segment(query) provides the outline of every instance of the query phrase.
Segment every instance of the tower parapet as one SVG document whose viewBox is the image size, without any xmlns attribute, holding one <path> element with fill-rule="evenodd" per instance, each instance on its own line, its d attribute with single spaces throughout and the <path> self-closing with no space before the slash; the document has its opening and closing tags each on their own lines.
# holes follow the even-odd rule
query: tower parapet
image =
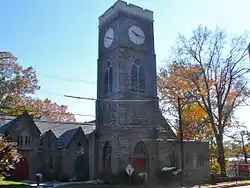
<svg viewBox="0 0 250 188">
<path fill-rule="evenodd" d="M 99 25 L 101 25 L 105 23 L 107 21 L 118 12 L 120 11 L 136 16 L 146 19 L 150 21 L 153 21 L 153 12 L 149 10 L 143 8 L 126 2 L 121 0 L 118 0 L 114 5 L 109 8 L 106 12 L 99 17 Z"/>
</svg>

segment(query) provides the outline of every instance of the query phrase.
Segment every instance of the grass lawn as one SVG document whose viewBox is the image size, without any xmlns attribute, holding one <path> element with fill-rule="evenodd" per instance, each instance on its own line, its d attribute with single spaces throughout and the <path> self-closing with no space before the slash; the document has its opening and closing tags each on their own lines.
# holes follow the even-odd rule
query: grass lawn
<svg viewBox="0 0 250 188">
<path fill-rule="evenodd" d="M 10 181 L 0 180 L 0 187 L 9 187 L 18 188 L 31 187 L 27 185 L 26 185 L 21 182 Z"/>
<path fill-rule="evenodd" d="M 95 185 L 81 184 L 76 184 L 74 185 L 73 184 L 69 185 L 60 186 L 57 188 L 114 188 L 117 186 L 111 185 Z"/>
<path fill-rule="evenodd" d="M 230 182 L 225 182 L 219 183 L 215 185 L 207 185 L 204 187 L 211 188 L 217 188 L 225 186 L 233 186 L 237 185 L 237 186 L 241 185 L 242 186 L 246 185 L 250 185 L 250 180 L 244 180 L 246 181 L 242 180 L 244 181 L 236 181 L 238 182 L 234 181 Z"/>
<path fill-rule="evenodd" d="M 1 180 L 0 181 L 0 185 L 19 185 L 24 183 L 21 182 L 9 181 Z"/>
</svg>

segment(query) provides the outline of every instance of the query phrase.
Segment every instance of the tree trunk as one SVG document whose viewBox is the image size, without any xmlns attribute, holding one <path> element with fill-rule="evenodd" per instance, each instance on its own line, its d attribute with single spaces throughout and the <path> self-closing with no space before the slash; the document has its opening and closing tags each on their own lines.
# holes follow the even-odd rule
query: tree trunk
<svg viewBox="0 0 250 188">
<path fill-rule="evenodd" d="M 220 166 L 221 177 L 226 177 L 226 165 L 224 153 L 223 137 L 224 136 L 217 134 L 219 135 L 216 135 L 217 148 L 218 154 L 218 162 Z"/>
</svg>

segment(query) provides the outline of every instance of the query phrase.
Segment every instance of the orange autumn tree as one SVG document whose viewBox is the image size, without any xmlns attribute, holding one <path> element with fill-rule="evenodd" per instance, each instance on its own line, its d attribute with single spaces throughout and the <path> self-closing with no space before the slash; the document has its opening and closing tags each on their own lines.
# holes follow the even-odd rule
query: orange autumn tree
<svg viewBox="0 0 250 188">
<path fill-rule="evenodd" d="M 183 107 L 182 113 L 183 133 L 183 138 L 189 140 L 198 140 L 202 141 L 204 140 L 208 140 L 210 135 L 212 134 L 211 128 L 209 127 L 207 115 L 205 111 L 197 104 L 193 103 L 189 103 Z M 179 136 L 179 131 L 177 133 Z"/>
<path fill-rule="evenodd" d="M 0 135 L 0 176 L 0 180 L 7 176 L 10 172 L 15 167 L 15 163 L 20 161 L 21 155 L 18 150 L 17 147 L 17 143 L 9 140 L 5 137 L 1 137 L 3 135 Z"/>
<path fill-rule="evenodd" d="M 226 176 L 226 169 L 224 145 L 223 140 L 225 131 L 229 125 L 233 126 L 232 122 L 234 113 L 237 107 L 246 101 L 250 94 L 246 77 L 249 72 L 249 62 L 247 50 L 247 43 L 246 36 L 235 36 L 230 39 L 222 29 L 218 28 L 213 32 L 205 27 L 199 27 L 193 31 L 192 35 L 188 38 L 183 35 L 179 35 L 176 45 L 173 48 L 171 63 L 161 69 L 158 79 L 158 85 L 163 107 L 166 112 L 176 113 L 177 97 L 183 98 L 182 103 L 190 102 L 199 105 L 202 110 L 206 113 L 208 125 L 214 136 L 218 156 L 217 160 L 220 166 L 221 176 Z"/>
<path fill-rule="evenodd" d="M 7 109 L 6 113 L 13 115 L 20 115 L 25 111 L 27 111 L 33 118 L 37 118 L 40 119 L 40 118 L 51 121 L 76 122 L 75 116 L 72 113 L 68 112 L 68 107 L 65 105 L 60 105 L 56 103 L 54 103 L 50 100 L 46 98 L 45 100 L 36 99 L 29 97 L 25 97 L 20 102 L 15 105 L 10 109 Z"/>
<path fill-rule="evenodd" d="M 185 103 L 181 108 L 183 128 L 183 135 L 184 139 L 204 140 L 208 140 L 209 136 L 213 133 L 211 127 L 209 127 L 208 122 L 209 122 L 207 114 L 201 106 L 193 100 L 191 101 L 185 98 L 184 94 L 188 92 L 189 88 L 192 83 L 187 79 L 184 80 L 183 77 L 188 78 L 193 74 L 197 73 L 198 69 L 197 66 L 189 68 L 182 67 L 177 65 L 177 63 L 172 63 L 168 69 L 169 71 L 162 69 L 159 77 L 158 78 L 158 84 L 160 92 L 162 99 L 162 105 L 165 111 L 166 112 L 170 112 L 170 116 L 171 115 L 177 118 L 178 114 L 176 113 L 177 109 L 178 111 L 177 100 L 178 95 L 181 99 L 181 103 Z M 175 123 L 174 127 L 177 131 L 177 135 L 179 135 L 179 125 Z"/>
</svg>

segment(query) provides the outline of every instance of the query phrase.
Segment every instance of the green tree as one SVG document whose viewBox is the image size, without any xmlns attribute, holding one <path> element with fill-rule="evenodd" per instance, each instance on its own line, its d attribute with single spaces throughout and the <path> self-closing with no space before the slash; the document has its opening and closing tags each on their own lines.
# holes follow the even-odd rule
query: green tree
<svg viewBox="0 0 250 188">
<path fill-rule="evenodd" d="M 229 126 L 232 126 L 232 119 L 236 108 L 241 104 L 246 101 L 250 94 L 247 82 L 246 76 L 249 72 L 249 68 L 247 48 L 247 40 L 246 36 L 234 36 L 233 38 L 229 38 L 226 32 L 219 28 L 218 28 L 213 32 L 205 27 L 199 27 L 195 30 L 193 30 L 191 37 L 187 38 L 183 35 L 179 35 L 176 45 L 173 49 L 171 63 L 161 69 L 158 80 L 158 84 L 162 99 L 166 101 L 165 104 L 171 104 L 167 107 L 171 107 L 173 103 L 177 104 L 176 100 L 178 96 L 184 98 L 188 95 L 192 100 L 192 102 L 197 104 L 206 112 L 209 122 L 211 130 L 212 129 L 216 144 L 216 148 L 218 153 L 218 161 L 221 171 L 221 176 L 226 176 L 226 171 L 225 154 L 223 142 L 225 129 Z"/>
</svg>

